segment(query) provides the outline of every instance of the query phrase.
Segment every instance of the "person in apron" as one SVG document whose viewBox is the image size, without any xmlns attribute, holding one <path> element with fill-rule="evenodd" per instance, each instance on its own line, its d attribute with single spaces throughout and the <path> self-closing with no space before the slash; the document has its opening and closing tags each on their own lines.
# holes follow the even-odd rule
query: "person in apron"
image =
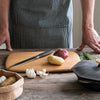
<svg viewBox="0 0 100 100">
<path fill-rule="evenodd" d="M 72 40 L 72 21 L 73 23 L 72 16 L 73 12 L 72 7 L 72 0 L 11 0 L 10 11 L 10 32 L 11 42 L 12 48 L 17 48 L 15 49 L 22 48 L 26 49 L 39 48 L 69 48 L 73 47 Z"/>
<path fill-rule="evenodd" d="M 46 48 L 71 48 L 73 47 L 72 38 L 72 31 L 73 17 L 72 0 L 6 0 L 0 0 L 0 45 L 4 43 L 6 43 L 8 50 L 12 50 L 11 48 L 12 45 L 12 48 L 21 49 Z M 83 17 L 83 34 L 82 43 L 78 50 L 82 50 L 83 49 L 85 45 L 87 45 L 97 52 L 99 52 L 100 54 L 100 38 L 94 28 L 93 21 L 94 8 L 95 0 L 81 0 L 82 5 Z M 8 19 L 8 11 L 9 13 L 9 22 Z M 10 40 L 11 42 L 11 47 L 10 45 Z M 6 27 L 6 29 L 4 28 L 2 27 Z M 9 31 L 8 29 L 9 27 Z M 9 34 L 10 32 L 10 36 Z"/>
</svg>

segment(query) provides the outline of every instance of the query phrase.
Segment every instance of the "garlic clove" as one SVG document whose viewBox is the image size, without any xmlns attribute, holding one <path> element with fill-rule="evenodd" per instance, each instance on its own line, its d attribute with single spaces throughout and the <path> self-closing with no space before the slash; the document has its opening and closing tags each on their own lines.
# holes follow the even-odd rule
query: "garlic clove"
<svg viewBox="0 0 100 100">
<path fill-rule="evenodd" d="M 98 58 L 97 57 L 96 62 L 100 64 L 100 58 Z"/>
<path fill-rule="evenodd" d="M 44 70 L 42 71 L 46 73 L 46 69 L 42 69 Z"/>
<path fill-rule="evenodd" d="M 37 75 L 38 75 L 42 78 L 44 78 L 49 75 L 46 73 L 46 69 L 43 69 L 43 71 L 36 71 Z"/>
<path fill-rule="evenodd" d="M 46 73 L 44 73 L 40 75 L 41 78 L 45 78 L 49 75 Z"/>
<path fill-rule="evenodd" d="M 39 75 L 43 74 L 43 71 L 36 71 L 37 75 Z"/>
</svg>

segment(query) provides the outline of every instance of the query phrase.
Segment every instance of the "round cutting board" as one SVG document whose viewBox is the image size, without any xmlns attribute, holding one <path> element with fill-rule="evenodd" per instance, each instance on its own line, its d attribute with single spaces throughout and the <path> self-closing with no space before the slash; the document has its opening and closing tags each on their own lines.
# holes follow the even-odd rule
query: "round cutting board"
<svg viewBox="0 0 100 100">
<path fill-rule="evenodd" d="M 77 53 L 73 52 L 69 52 L 69 57 L 67 57 L 65 61 L 61 66 L 53 65 L 48 63 L 47 59 L 49 55 L 35 60 L 25 63 L 21 65 L 19 65 L 8 70 L 11 70 L 9 71 L 21 72 L 25 72 L 28 67 L 28 69 L 30 68 L 34 68 L 35 71 L 38 70 L 46 69 L 48 73 L 49 72 L 58 72 L 67 71 L 71 71 L 72 67 L 77 63 L 81 60 L 80 59 Z M 15 64 L 19 62 L 29 58 L 37 55 L 45 51 L 40 51 L 42 52 L 18 52 L 12 53 L 7 57 L 6 64 L 6 69 Z M 52 54 L 54 53 L 50 54 L 50 55 L 54 55 Z"/>
</svg>

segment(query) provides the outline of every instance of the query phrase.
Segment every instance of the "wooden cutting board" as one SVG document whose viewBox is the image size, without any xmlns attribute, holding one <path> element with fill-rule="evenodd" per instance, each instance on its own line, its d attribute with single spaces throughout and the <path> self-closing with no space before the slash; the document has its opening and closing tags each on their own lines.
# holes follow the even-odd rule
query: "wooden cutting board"
<svg viewBox="0 0 100 100">
<path fill-rule="evenodd" d="M 31 61 L 15 67 L 8 70 L 11 70 L 9 71 L 21 72 L 25 72 L 28 67 L 28 69 L 30 68 L 34 68 L 35 72 L 37 70 L 41 70 L 45 68 L 47 71 L 48 72 L 60 72 L 67 71 L 71 71 L 72 67 L 77 63 L 81 60 L 80 59 L 77 53 L 73 52 L 69 52 L 69 56 L 61 66 L 53 65 L 48 63 L 47 59 L 49 55 L 38 59 L 36 60 Z M 6 69 L 11 66 L 19 62 L 29 58 L 37 55 L 43 52 L 43 51 L 39 52 L 21 52 L 11 53 L 8 57 L 6 61 Z M 50 54 L 50 55 L 54 55 L 52 54 L 54 53 Z"/>
</svg>

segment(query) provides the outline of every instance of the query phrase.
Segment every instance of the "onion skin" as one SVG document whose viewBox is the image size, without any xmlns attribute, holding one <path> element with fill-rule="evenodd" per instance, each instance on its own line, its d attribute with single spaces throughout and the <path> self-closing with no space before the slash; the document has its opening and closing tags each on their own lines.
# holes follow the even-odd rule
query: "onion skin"
<svg viewBox="0 0 100 100">
<path fill-rule="evenodd" d="M 65 49 L 57 49 L 59 50 L 55 51 L 54 56 L 57 56 L 63 58 L 65 60 L 69 55 L 68 51 Z"/>
</svg>

